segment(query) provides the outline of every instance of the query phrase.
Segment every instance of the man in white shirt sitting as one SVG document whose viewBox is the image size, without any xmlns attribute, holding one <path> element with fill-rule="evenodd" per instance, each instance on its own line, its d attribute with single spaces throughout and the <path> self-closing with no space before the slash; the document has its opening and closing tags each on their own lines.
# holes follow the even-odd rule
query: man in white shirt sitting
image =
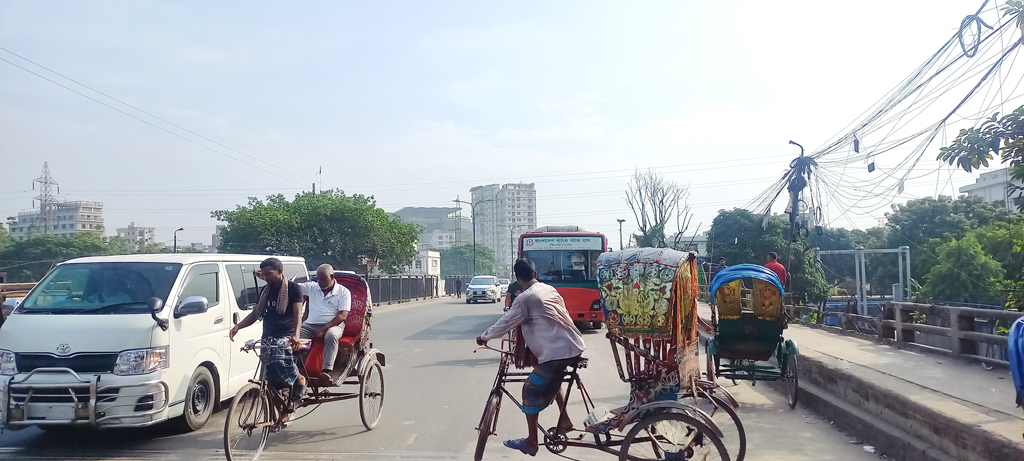
<svg viewBox="0 0 1024 461">
<path fill-rule="evenodd" d="M 336 282 L 333 276 L 334 270 L 330 264 L 323 264 L 317 268 L 316 275 L 317 281 L 298 283 L 303 293 L 309 300 L 309 306 L 303 318 L 300 335 L 301 339 L 312 339 L 322 334 L 324 338 L 324 351 L 322 369 L 322 374 L 318 377 L 322 381 L 331 381 L 329 373 L 332 369 L 338 353 L 338 341 L 344 332 L 344 322 L 348 315 L 351 308 L 351 294 L 349 290 Z"/>
<path fill-rule="evenodd" d="M 564 407 L 561 385 L 567 369 L 577 364 L 585 347 L 581 333 L 574 325 L 561 296 L 553 287 L 537 280 L 537 273 L 531 261 L 522 259 L 515 262 L 513 269 L 517 282 L 523 291 L 513 300 L 510 308 L 499 320 L 476 339 L 478 344 L 483 345 L 489 340 L 499 338 L 520 325 L 526 344 L 537 357 L 539 363 L 524 384 L 522 410 L 526 416 L 528 431 L 528 438 L 507 440 L 504 445 L 534 457 L 539 449 L 537 426 L 539 413 L 557 397 L 559 407 Z M 559 426 L 568 431 L 574 426 L 564 411 L 559 419 Z"/>
</svg>

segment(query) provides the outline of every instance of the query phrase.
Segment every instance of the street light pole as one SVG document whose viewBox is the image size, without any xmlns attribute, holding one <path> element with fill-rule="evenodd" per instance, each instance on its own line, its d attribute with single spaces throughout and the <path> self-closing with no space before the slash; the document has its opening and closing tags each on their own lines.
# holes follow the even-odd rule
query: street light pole
<svg viewBox="0 0 1024 461">
<path fill-rule="evenodd" d="M 624 248 L 623 243 L 623 241 L 622 226 L 625 221 L 625 219 L 617 219 L 618 224 L 619 222 L 620 227 L 619 231 L 620 235 L 620 251 Z"/>
<path fill-rule="evenodd" d="M 452 202 L 461 203 L 467 203 L 471 205 L 471 215 L 473 230 L 473 276 L 475 276 L 477 271 L 476 266 L 476 239 L 475 232 L 477 221 L 475 213 L 475 207 L 482 203 L 491 201 L 492 203 L 496 199 L 488 199 L 479 201 L 475 203 L 462 201 L 457 198 L 457 199 Z"/>
<path fill-rule="evenodd" d="M 510 253 L 512 265 L 514 265 L 516 258 L 515 259 L 514 236 L 514 230 L 519 227 L 521 227 L 524 225 L 506 225 L 510 232 Z"/>
<path fill-rule="evenodd" d="M 183 231 L 184 229 L 182 228 L 178 228 L 180 229 L 175 230 L 173 234 L 174 238 L 174 247 L 173 252 L 176 253 L 177 253 L 177 239 L 176 235 L 178 231 Z"/>
</svg>

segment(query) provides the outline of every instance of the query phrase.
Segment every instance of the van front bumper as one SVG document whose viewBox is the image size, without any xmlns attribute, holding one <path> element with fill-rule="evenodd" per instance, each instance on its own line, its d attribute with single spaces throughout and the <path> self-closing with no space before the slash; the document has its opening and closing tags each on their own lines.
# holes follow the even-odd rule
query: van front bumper
<svg viewBox="0 0 1024 461">
<path fill-rule="evenodd" d="M 80 375 L 69 368 L 38 368 L 32 371 L 6 378 L 0 387 L 0 421 L 5 428 L 14 430 L 37 425 L 65 426 L 70 425 L 90 426 L 94 428 L 135 427 L 150 425 L 165 420 L 170 395 L 167 384 L 160 380 L 149 380 L 140 382 L 140 376 L 119 376 L 108 373 Z"/>
</svg>

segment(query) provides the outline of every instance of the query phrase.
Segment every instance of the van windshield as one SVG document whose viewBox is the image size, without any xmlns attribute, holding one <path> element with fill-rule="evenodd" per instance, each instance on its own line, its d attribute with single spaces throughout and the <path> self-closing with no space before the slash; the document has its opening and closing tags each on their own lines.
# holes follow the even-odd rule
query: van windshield
<svg viewBox="0 0 1024 461">
<path fill-rule="evenodd" d="M 84 263 L 60 265 L 47 275 L 21 304 L 15 312 L 19 314 L 128 314 L 149 313 L 147 305 L 150 298 L 155 297 L 166 300 L 182 266 L 175 263 L 146 263 L 125 262 L 121 263 Z"/>
</svg>

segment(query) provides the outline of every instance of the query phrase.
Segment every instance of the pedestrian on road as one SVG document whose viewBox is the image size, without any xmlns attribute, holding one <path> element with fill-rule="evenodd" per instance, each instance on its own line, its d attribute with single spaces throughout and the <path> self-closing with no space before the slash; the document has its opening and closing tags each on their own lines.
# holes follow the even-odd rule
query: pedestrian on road
<svg viewBox="0 0 1024 461">
<path fill-rule="evenodd" d="M 773 252 L 768 252 L 768 262 L 763 266 L 776 273 L 779 278 L 781 284 L 785 286 L 787 278 L 787 272 L 785 268 L 782 264 L 777 261 L 778 257 L 777 253 Z"/>
<path fill-rule="evenodd" d="M 454 283 L 455 293 L 457 298 L 461 298 L 462 292 L 462 282 L 460 278 L 457 278 Z"/>
<path fill-rule="evenodd" d="M 581 333 L 575 326 L 565 306 L 564 300 L 553 287 L 537 280 L 537 273 L 532 261 L 520 259 L 514 265 L 515 277 L 522 291 L 512 302 L 511 307 L 497 322 L 475 339 L 479 345 L 485 345 L 488 340 L 499 338 L 520 325 L 527 346 L 537 357 L 539 363 L 524 383 L 522 409 L 526 416 L 528 434 L 526 438 L 506 440 L 503 445 L 534 457 L 539 449 L 537 429 L 539 413 L 556 398 L 560 409 L 565 409 L 565 401 L 560 388 L 567 369 L 577 364 L 585 347 Z M 562 413 L 558 425 L 568 431 L 574 426 L 566 414 Z"/>
<path fill-rule="evenodd" d="M 522 288 L 516 279 L 508 285 L 506 294 L 504 307 L 506 312 L 510 309 L 515 298 L 523 292 Z"/>
<path fill-rule="evenodd" d="M 712 279 L 722 270 L 729 266 L 726 263 L 726 258 L 722 257 L 720 258 L 719 258 L 717 266 L 714 267 L 712 275 L 711 274 Z"/>
</svg>

